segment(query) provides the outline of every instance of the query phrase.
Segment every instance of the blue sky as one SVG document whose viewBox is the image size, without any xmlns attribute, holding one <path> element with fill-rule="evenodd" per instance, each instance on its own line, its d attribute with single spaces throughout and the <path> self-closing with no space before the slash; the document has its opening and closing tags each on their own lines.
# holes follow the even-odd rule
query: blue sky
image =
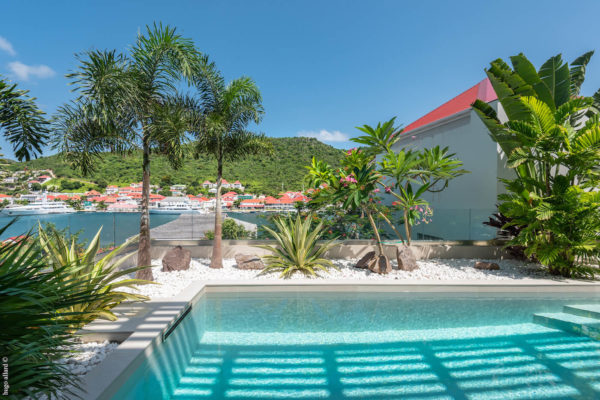
<svg viewBox="0 0 600 400">
<path fill-rule="evenodd" d="M 261 88 L 266 114 L 258 129 L 270 136 L 314 135 L 337 147 L 346 148 L 353 146 L 346 139 L 358 134 L 356 125 L 371 124 L 397 116 L 397 121 L 406 125 L 484 78 L 483 70 L 493 59 L 523 52 L 537 65 L 558 52 L 570 61 L 587 50 L 599 50 L 589 66 L 583 94 L 592 95 L 600 86 L 600 53 L 596 18 L 600 13 L 600 1 L 499 1 L 234 1 L 38 1 L 4 1 L 0 29 L 0 74 L 7 76 L 36 97 L 44 111 L 52 114 L 59 105 L 73 97 L 63 75 L 77 66 L 73 54 L 93 48 L 126 50 L 134 41 L 138 30 L 156 21 L 176 26 L 182 34 L 193 39 L 200 50 L 210 55 L 229 80 L 244 74 L 253 77 Z M 13 156 L 10 147 L 0 138 L 1 151 L 7 156 Z"/>
</svg>

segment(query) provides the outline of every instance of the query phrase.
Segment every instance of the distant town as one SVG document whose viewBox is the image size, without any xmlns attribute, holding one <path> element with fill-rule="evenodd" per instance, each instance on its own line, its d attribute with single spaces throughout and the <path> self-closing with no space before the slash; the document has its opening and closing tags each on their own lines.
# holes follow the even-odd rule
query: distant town
<svg viewBox="0 0 600 400">
<path fill-rule="evenodd" d="M 75 181 L 62 179 L 56 176 L 52 170 L 21 170 L 16 172 L 2 171 L 0 191 L 7 193 L 0 193 L 0 207 L 4 208 L 9 205 L 48 202 L 61 202 L 78 211 L 135 212 L 140 210 L 142 198 L 142 182 L 131 183 L 127 186 L 107 185 L 95 185 L 96 189 L 78 192 L 77 187 L 88 187 Z M 222 206 L 223 210 L 254 211 L 290 211 L 295 210 L 307 203 L 310 199 L 305 193 L 293 191 L 282 192 L 277 197 L 260 194 L 247 193 L 243 184 L 238 180 L 231 182 L 222 178 Z M 156 212 L 174 210 L 196 210 L 202 212 L 211 212 L 215 210 L 217 183 L 207 180 L 202 183 L 202 193 L 190 194 L 186 184 L 174 184 L 167 186 L 150 185 L 150 208 Z"/>
</svg>

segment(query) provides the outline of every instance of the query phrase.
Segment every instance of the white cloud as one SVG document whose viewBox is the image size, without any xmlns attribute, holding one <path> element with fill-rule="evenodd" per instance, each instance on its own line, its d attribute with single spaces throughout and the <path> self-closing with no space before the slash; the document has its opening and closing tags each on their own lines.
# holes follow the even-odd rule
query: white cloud
<svg viewBox="0 0 600 400">
<path fill-rule="evenodd" d="M 330 131 L 323 129 L 319 131 L 304 131 L 298 132 L 297 136 L 304 137 L 308 137 L 315 138 L 321 141 L 326 142 L 344 142 L 349 140 L 349 136 L 346 134 L 339 131 Z"/>
<path fill-rule="evenodd" d="M 8 40 L 1 36 L 0 37 L 0 50 L 2 50 L 8 53 L 9 55 L 14 56 L 16 55 L 16 53 L 12 45 Z"/>
<path fill-rule="evenodd" d="M 18 61 L 8 63 L 9 70 L 19 79 L 24 80 L 28 80 L 30 77 L 34 77 L 42 79 L 51 77 L 55 75 L 55 72 L 49 67 L 45 65 L 40 65 L 32 66 L 24 64 Z"/>
</svg>

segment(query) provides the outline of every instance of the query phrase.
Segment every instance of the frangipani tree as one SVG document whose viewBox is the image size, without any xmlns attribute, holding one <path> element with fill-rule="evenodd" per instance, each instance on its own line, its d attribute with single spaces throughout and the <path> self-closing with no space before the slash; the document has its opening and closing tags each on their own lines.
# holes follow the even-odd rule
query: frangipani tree
<svg viewBox="0 0 600 400">
<path fill-rule="evenodd" d="M 430 149 L 393 151 L 392 146 L 400 139 L 401 129 L 393 127 L 394 118 L 387 122 L 378 124 L 375 128 L 366 125 L 358 129 L 367 134 L 352 140 L 371 146 L 364 149 L 351 149 L 341 161 L 342 167 L 335 171 L 324 162 L 314 159 L 308 169 L 307 179 L 312 186 L 319 189 L 313 197 L 313 204 L 332 204 L 348 210 L 360 210 L 369 221 L 373 228 L 377 246 L 377 265 L 389 264 L 383 253 L 383 244 L 375 220 L 375 216 L 386 222 L 402 242 L 410 246 L 411 228 L 418 220 L 428 219 L 430 215 L 428 203 L 422 196 L 427 192 L 441 191 L 448 186 L 449 181 L 467 172 L 461 168 L 463 163 L 454 158 L 454 154 L 450 154 L 447 148 L 441 149 L 437 147 Z M 398 199 L 392 204 L 401 211 L 403 216 L 400 222 L 405 225 L 405 238 L 398 230 L 390 217 L 379 204 L 379 194 L 382 190 Z"/>
<path fill-rule="evenodd" d="M 76 100 L 60 108 L 55 124 L 55 145 L 72 165 L 86 174 L 93 171 L 96 159 L 106 152 L 125 154 L 138 150 L 142 151 L 142 194 L 138 261 L 138 266 L 151 266 L 149 205 L 150 183 L 150 160 L 152 152 L 165 154 L 173 167 L 181 166 L 190 121 L 187 102 L 178 94 L 177 87 L 184 79 L 190 80 L 201 66 L 203 60 L 191 40 L 178 35 L 175 28 L 159 25 L 147 27 L 145 36 L 140 34 L 129 54 L 119 54 L 115 51 L 92 50 L 79 57 L 80 65 L 76 71 L 68 75 L 80 96 Z M 137 278 L 153 280 L 151 268 L 137 271 Z"/>
<path fill-rule="evenodd" d="M 468 172 L 462 168 L 462 162 L 456 159 L 454 154 L 448 152 L 448 147 L 444 148 L 437 146 L 431 149 L 413 150 L 401 150 L 396 153 L 391 151 L 384 155 L 379 165 L 382 174 L 390 179 L 392 183 L 388 186 L 382 182 L 387 192 L 394 196 L 397 200 L 394 205 L 401 211 L 403 216 L 401 222 L 405 226 L 406 244 L 411 245 L 412 228 L 424 215 L 429 209 L 428 202 L 422 197 L 428 192 L 439 192 L 445 189 L 451 180 Z"/>
</svg>

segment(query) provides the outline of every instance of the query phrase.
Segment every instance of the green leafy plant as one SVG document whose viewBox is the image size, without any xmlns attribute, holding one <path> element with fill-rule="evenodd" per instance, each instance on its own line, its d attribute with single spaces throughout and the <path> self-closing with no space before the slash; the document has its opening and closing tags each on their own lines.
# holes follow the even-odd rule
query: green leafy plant
<svg viewBox="0 0 600 400">
<path fill-rule="evenodd" d="M 145 296 L 120 290 L 122 288 L 135 289 L 136 285 L 150 284 L 154 282 L 137 279 L 129 279 L 125 277 L 145 267 L 138 267 L 121 269 L 122 264 L 134 253 L 117 259 L 125 248 L 132 244 L 133 240 L 127 241 L 100 258 L 96 257 L 100 247 L 100 240 L 101 228 L 96 234 L 86 249 L 79 247 L 74 239 L 69 242 L 60 232 L 54 229 L 45 229 L 40 225 L 38 231 L 39 244 L 46 263 L 53 269 L 64 269 L 71 279 L 77 280 L 83 283 L 87 292 L 94 294 L 99 294 L 98 299 L 92 302 L 80 302 L 60 311 L 66 315 L 64 318 L 69 319 L 68 314 L 74 314 L 73 321 L 76 326 L 81 326 L 97 318 L 117 320 L 112 309 L 125 301 L 145 301 L 150 299 Z"/>
<path fill-rule="evenodd" d="M 317 276 L 317 271 L 328 272 L 328 268 L 336 268 L 332 261 L 323 258 L 324 253 L 334 246 L 333 239 L 320 245 L 318 241 L 323 234 L 324 228 L 322 222 L 313 227 L 311 215 L 303 218 L 299 215 L 294 216 L 280 217 L 273 220 L 275 230 L 265 226 L 264 228 L 278 244 L 278 246 L 264 245 L 258 245 L 257 247 L 268 250 L 271 254 L 263 257 L 266 263 L 266 268 L 260 273 L 267 273 L 281 271 L 280 277 L 287 278 L 298 272 L 308 276 Z"/>
<path fill-rule="evenodd" d="M 264 134 L 252 132 L 248 128 L 249 123 L 259 123 L 264 113 L 261 93 L 255 82 L 250 77 L 241 77 L 227 83 L 214 64 L 207 62 L 203 67 L 198 69 L 194 75 L 193 81 L 197 91 L 197 96 L 189 101 L 189 105 L 192 121 L 190 132 L 195 136 L 194 149 L 196 155 L 204 154 L 216 159 L 216 181 L 214 237 L 210 268 L 222 268 L 222 248 L 221 241 L 223 237 L 221 192 L 224 163 L 236 159 L 244 158 L 250 155 L 269 155 L 272 150 L 272 143 Z"/>
<path fill-rule="evenodd" d="M 58 398 L 58 392 L 62 391 L 62 398 L 74 398 L 70 387 L 79 387 L 79 379 L 68 370 L 59 360 L 66 357 L 73 352 L 73 346 L 76 342 L 72 326 L 81 324 L 88 317 L 83 312 L 66 310 L 77 310 L 80 304 L 93 304 L 106 302 L 107 293 L 91 290 L 83 279 L 73 274 L 71 265 L 56 265 L 50 269 L 35 238 L 28 236 L 23 240 L 13 243 L 4 243 L 0 245 L 0 327 L 0 354 L 8 359 L 9 371 L 8 375 L 9 393 L 8 399 L 21 399 L 25 397 L 40 398 L 44 395 L 50 398 Z M 10 224 L 0 229 L 1 235 Z"/>
<path fill-rule="evenodd" d="M 12 145 L 16 158 L 20 160 L 28 160 L 41 154 L 43 146 L 45 145 L 48 138 L 48 123 L 44 117 L 44 113 L 38 108 L 35 102 L 36 99 L 29 97 L 28 91 L 18 89 L 16 84 L 11 84 L 0 75 L 0 134 Z"/>
<path fill-rule="evenodd" d="M 146 27 L 146 34 L 139 34 L 128 55 L 112 50 L 91 50 L 78 57 L 79 67 L 68 75 L 78 94 L 78 99 L 59 108 L 59 112 L 54 124 L 54 145 L 74 169 L 86 175 L 97 167 L 97 161 L 110 152 L 125 155 L 137 150 L 141 152 L 140 164 L 135 174 L 142 177 L 142 189 L 138 265 L 147 267 L 138 271 L 137 278 L 152 280 L 150 245 L 150 227 L 149 206 L 151 153 L 162 153 L 169 164 L 175 169 L 182 166 L 189 129 L 189 121 L 186 102 L 177 89 L 184 81 L 191 82 L 192 76 L 203 60 L 191 39 L 180 36 L 174 28 L 160 24 Z M 121 159 L 118 164 L 121 169 Z"/>
<path fill-rule="evenodd" d="M 511 58 L 512 68 L 502 60 L 494 60 L 487 72 L 509 121 L 501 121 L 493 108 L 480 101 L 475 102 L 474 109 L 488 128 L 493 139 L 507 156 L 507 164 L 515 173 L 515 179 L 503 179 L 507 192 L 500 195 L 498 209 L 506 222 L 502 229 L 511 229 L 514 235 L 508 245 L 521 247 L 527 257 L 539 260 L 551 273 L 564 276 L 592 276 L 596 273 L 600 251 L 598 236 L 600 232 L 600 197 L 597 191 L 600 168 L 600 126 L 594 99 L 579 94 L 585 73 L 585 67 L 591 57 L 591 51 L 578 58 L 570 65 L 562 60 L 560 55 L 550 58 L 538 71 L 522 53 Z"/>
<path fill-rule="evenodd" d="M 429 203 L 422 197 L 428 192 L 439 192 L 447 188 L 450 181 L 468 172 L 462 168 L 462 162 L 455 158 L 455 154 L 449 153 L 448 147 L 442 148 L 437 146 L 430 149 L 426 148 L 421 150 L 401 150 L 397 152 L 391 151 L 384 155 L 379 165 L 382 174 L 390 179 L 379 183 L 386 191 L 397 199 L 392 205 L 402 213 L 401 223 L 405 226 L 406 244 L 411 245 L 412 227 L 421 221 L 426 220 L 430 213 Z"/>
</svg>

